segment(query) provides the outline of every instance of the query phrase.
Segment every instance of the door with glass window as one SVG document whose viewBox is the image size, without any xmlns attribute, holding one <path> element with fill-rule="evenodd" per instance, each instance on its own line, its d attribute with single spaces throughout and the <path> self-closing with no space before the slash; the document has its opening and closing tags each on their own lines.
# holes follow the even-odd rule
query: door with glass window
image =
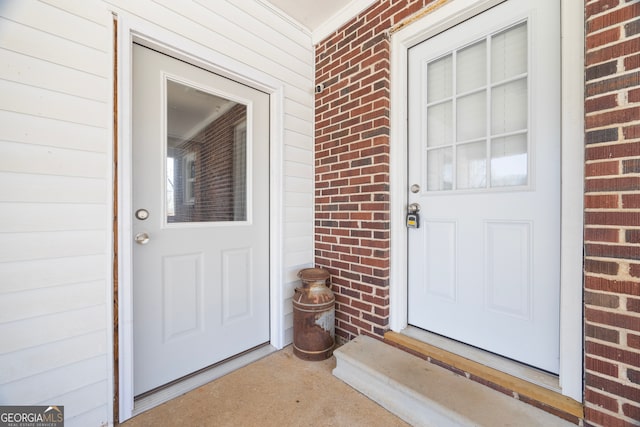
<svg viewBox="0 0 640 427">
<path fill-rule="evenodd" d="M 133 64 L 133 236 L 133 293 L 134 391 L 137 396 L 269 341 L 269 95 L 139 45 L 134 45 Z"/>
<path fill-rule="evenodd" d="M 408 229 L 409 279 L 408 319 L 411 325 L 556 373 L 559 365 L 560 203 L 560 107 L 559 2 L 552 0 L 509 0 L 411 48 L 409 52 L 409 127 L 408 202 L 419 205 L 420 227 Z"/>
</svg>

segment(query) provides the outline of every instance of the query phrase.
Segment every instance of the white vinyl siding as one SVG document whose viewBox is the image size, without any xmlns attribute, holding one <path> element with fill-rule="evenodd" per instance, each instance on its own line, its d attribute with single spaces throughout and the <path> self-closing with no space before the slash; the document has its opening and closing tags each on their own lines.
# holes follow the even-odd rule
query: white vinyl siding
<svg viewBox="0 0 640 427">
<path fill-rule="evenodd" d="M 194 0 L 190 1 L 158 0 L 7 0 L 0 9 L 0 193 L 0 379 L 0 404 L 64 404 L 67 426 L 101 426 L 113 423 L 112 259 L 113 255 L 112 204 L 113 39 L 112 12 L 152 23 L 277 79 L 284 84 L 282 211 L 283 245 L 279 269 L 284 282 L 280 291 L 284 302 L 283 330 L 286 344 L 292 341 L 291 297 L 298 282 L 297 271 L 313 263 L 313 102 L 314 54 L 310 36 L 257 1 Z"/>
<path fill-rule="evenodd" d="M 0 404 L 64 404 L 67 425 L 107 425 L 112 418 L 111 321 L 110 289 L 111 231 L 109 226 L 111 213 L 111 69 L 111 16 L 98 2 L 83 2 L 90 15 L 66 12 L 59 2 L 17 1 L 5 1 L 0 9 L 0 116 L 0 314 Z"/>
</svg>

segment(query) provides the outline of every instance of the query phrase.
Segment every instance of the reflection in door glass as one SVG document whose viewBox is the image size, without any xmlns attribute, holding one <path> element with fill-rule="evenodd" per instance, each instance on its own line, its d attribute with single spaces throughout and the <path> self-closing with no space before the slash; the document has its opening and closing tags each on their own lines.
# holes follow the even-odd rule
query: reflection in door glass
<svg viewBox="0 0 640 427">
<path fill-rule="evenodd" d="M 166 207 L 167 223 L 246 221 L 247 217 L 246 207 L 247 191 L 246 106 L 178 82 L 167 80 L 167 120 Z"/>
<path fill-rule="evenodd" d="M 175 217 L 175 198 L 174 183 L 175 169 L 174 165 L 175 163 L 175 159 L 171 157 L 167 157 L 166 166 L 166 203 L 167 217 Z"/>
</svg>

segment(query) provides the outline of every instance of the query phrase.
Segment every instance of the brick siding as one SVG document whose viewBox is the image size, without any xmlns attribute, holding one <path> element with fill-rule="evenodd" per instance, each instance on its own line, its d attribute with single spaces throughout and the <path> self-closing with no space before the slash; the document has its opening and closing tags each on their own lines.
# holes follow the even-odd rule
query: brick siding
<svg viewBox="0 0 640 427">
<path fill-rule="evenodd" d="M 586 1 L 585 140 L 585 346 L 585 426 L 640 426 L 640 303 L 640 208 L 638 192 L 640 188 L 640 6 L 638 1 L 612 0 Z"/>
<path fill-rule="evenodd" d="M 390 48 L 387 31 L 393 23 L 407 16 L 403 1 L 392 7 L 390 1 L 382 1 L 370 8 L 318 46 L 316 50 L 316 82 L 326 86 L 316 97 L 315 112 L 315 172 L 316 180 L 315 215 L 315 263 L 329 270 L 336 299 L 336 334 L 338 341 L 349 340 L 361 334 L 380 336 L 388 329 L 389 305 L 389 249 L 390 245 L 389 222 L 389 86 Z"/>
<path fill-rule="evenodd" d="M 586 31 L 585 102 L 585 295 L 585 426 L 640 426 L 640 235 L 640 34 L 640 0 L 585 0 Z M 431 1 L 380 0 L 316 46 L 316 82 L 326 86 L 316 97 L 315 171 L 316 175 L 315 216 L 315 263 L 330 270 L 336 299 L 336 334 L 339 340 L 349 340 L 362 333 L 379 337 L 388 329 L 389 309 L 389 125 L 389 89 L 390 49 L 388 30 L 409 16 L 435 3 Z"/>
</svg>

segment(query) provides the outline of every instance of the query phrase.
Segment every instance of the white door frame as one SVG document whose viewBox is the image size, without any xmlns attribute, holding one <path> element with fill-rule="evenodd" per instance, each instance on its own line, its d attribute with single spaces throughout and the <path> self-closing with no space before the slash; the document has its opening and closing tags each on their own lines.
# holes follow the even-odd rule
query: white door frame
<svg viewBox="0 0 640 427">
<path fill-rule="evenodd" d="M 270 95 L 270 183 L 269 231 L 270 271 L 270 345 L 277 349 L 283 348 L 285 342 L 283 322 L 282 273 L 282 223 L 283 127 L 284 85 L 281 81 L 236 60 L 149 22 L 125 13 L 114 12 L 118 21 L 117 69 L 118 83 L 117 91 L 118 95 L 118 174 L 117 178 L 118 194 L 118 221 L 117 225 L 118 239 L 118 318 L 119 402 L 119 422 L 124 421 L 134 415 L 133 364 L 132 244 L 132 129 L 131 115 L 132 111 L 132 44 L 136 42 L 192 64 L 247 85 Z"/>
<path fill-rule="evenodd" d="M 583 400 L 582 287 L 583 206 L 584 152 L 583 138 L 584 130 L 584 80 L 575 77 L 584 75 L 584 4 L 573 0 L 561 0 L 562 73 L 561 78 L 562 93 L 561 164 L 561 225 L 560 365 L 559 382 L 561 393 L 579 402 Z M 506 0 L 446 0 L 443 5 L 410 25 L 393 34 L 391 40 L 391 117 L 390 166 L 391 225 L 390 286 L 390 329 L 398 333 L 408 326 L 407 298 L 408 294 L 407 251 L 407 229 L 404 222 L 407 202 L 407 116 L 407 65 L 408 49 L 432 36 Z"/>
</svg>

